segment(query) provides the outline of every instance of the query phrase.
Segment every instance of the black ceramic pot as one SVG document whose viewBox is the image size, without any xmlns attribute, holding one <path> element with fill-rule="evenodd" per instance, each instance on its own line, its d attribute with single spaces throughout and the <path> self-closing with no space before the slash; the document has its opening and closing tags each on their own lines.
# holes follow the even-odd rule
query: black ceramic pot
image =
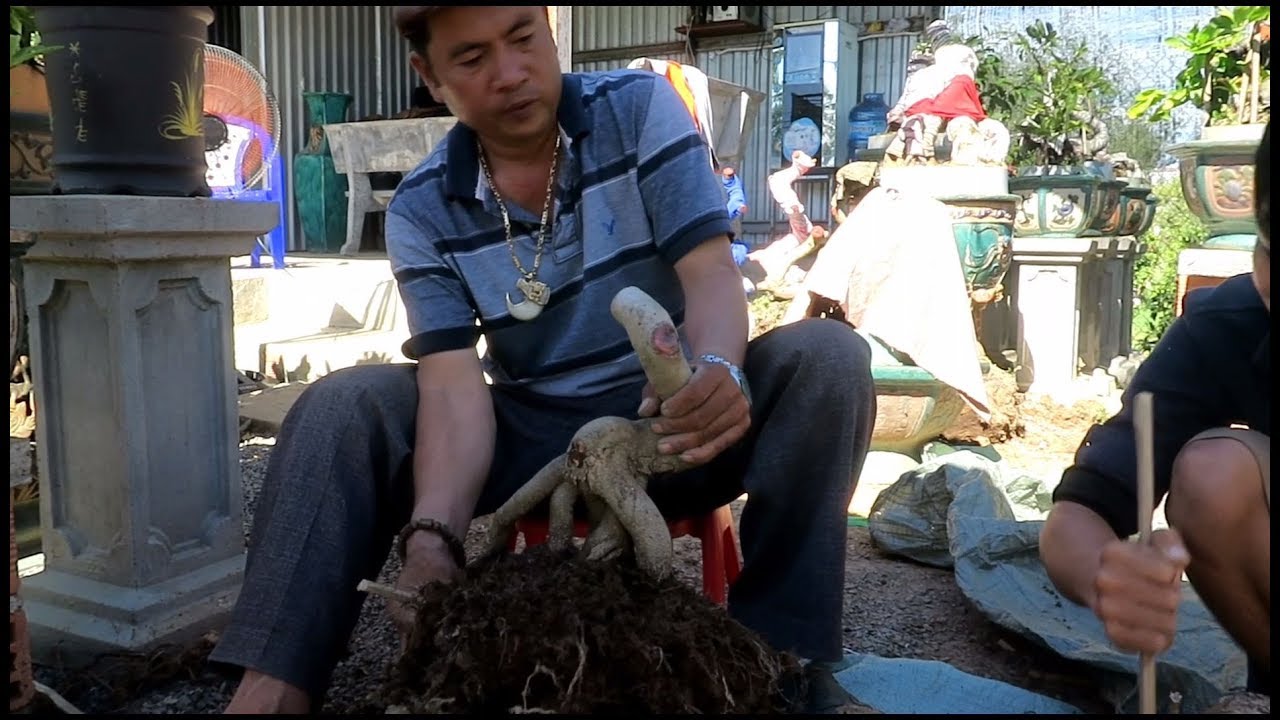
<svg viewBox="0 0 1280 720">
<path fill-rule="evenodd" d="M 35 6 L 34 11 L 43 42 L 58 48 L 46 55 L 46 77 L 52 114 L 54 193 L 200 197 L 212 195 L 207 184 L 203 129 L 204 49 L 214 13 L 209 6 Z"/>
</svg>

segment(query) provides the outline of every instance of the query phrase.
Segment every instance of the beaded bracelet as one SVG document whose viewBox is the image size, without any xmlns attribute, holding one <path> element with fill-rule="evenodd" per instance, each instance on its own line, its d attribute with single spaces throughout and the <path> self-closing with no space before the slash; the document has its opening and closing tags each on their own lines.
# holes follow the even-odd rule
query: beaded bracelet
<svg viewBox="0 0 1280 720">
<path fill-rule="evenodd" d="M 458 568 L 466 568 L 466 556 L 464 544 L 450 529 L 447 525 L 437 520 L 426 518 L 419 518 L 411 521 L 401 530 L 398 536 L 396 546 L 398 555 L 402 563 L 406 560 L 406 546 L 409 538 L 418 531 L 436 532 L 443 539 Z"/>
</svg>

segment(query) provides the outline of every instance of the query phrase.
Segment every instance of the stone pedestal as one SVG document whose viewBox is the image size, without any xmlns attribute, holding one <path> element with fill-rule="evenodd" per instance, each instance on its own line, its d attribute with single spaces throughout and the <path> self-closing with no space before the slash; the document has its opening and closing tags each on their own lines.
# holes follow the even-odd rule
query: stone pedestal
<svg viewBox="0 0 1280 720">
<path fill-rule="evenodd" d="M 1017 319 L 1017 352 L 1019 360 L 1019 385 L 1028 387 L 1029 391 L 1055 395 L 1067 395 L 1081 363 L 1080 349 L 1092 342 L 1087 339 L 1082 343 L 1082 332 L 1089 326 L 1090 314 L 1086 304 L 1097 301 L 1086 292 L 1092 261 L 1096 258 L 1100 238 L 1015 237 L 1013 243 L 1013 261 L 1017 269 L 1016 315 Z"/>
<path fill-rule="evenodd" d="M 1107 369 L 1114 358 L 1129 353 L 1129 327 L 1132 321 L 1132 274 L 1135 255 L 1139 246 L 1133 236 L 1101 236 L 1095 238 L 1095 247 L 1080 279 L 1082 285 L 1081 326 L 1078 371 L 1087 374 L 1098 368 Z"/>
<path fill-rule="evenodd" d="M 70 660 L 105 650 L 139 650 L 164 642 L 183 642 L 216 626 L 229 612 L 239 588 L 243 567 L 244 534 L 238 454 L 237 387 L 233 361 L 230 256 L 244 254 L 279 221 L 275 204 L 201 199 L 110 196 L 11 197 L 11 228 L 29 233 L 33 243 L 24 260 L 25 288 L 36 391 L 41 410 L 37 433 L 45 571 L 23 583 L 34 654 Z"/>
<path fill-rule="evenodd" d="M 1098 254 L 1094 272 L 1098 315 L 1097 319 L 1098 333 L 1097 354 L 1086 360 L 1087 369 L 1108 367 L 1112 359 L 1118 356 L 1128 356 L 1131 350 L 1131 331 L 1133 312 L 1133 279 L 1136 259 L 1143 247 L 1135 237 L 1130 236 L 1098 237 Z"/>
</svg>

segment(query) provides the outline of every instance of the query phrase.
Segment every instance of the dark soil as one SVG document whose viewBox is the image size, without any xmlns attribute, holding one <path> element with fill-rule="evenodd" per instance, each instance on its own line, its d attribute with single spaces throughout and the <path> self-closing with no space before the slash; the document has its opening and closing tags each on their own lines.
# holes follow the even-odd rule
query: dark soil
<svg viewBox="0 0 1280 720">
<path fill-rule="evenodd" d="M 1025 435 L 1026 431 L 1023 415 L 1024 395 L 1019 392 L 1013 373 L 993 366 L 983 377 L 990 404 L 990 418 L 985 422 L 966 404 L 960 415 L 942 435 L 943 440 L 950 443 L 984 446 L 995 443 L 1002 443 Z"/>
<path fill-rule="evenodd" d="M 464 578 L 453 585 L 433 585 L 423 589 L 418 625 L 379 696 L 398 713 L 498 713 L 763 714 L 783 713 L 801 675 L 796 658 L 770 649 L 764 641 L 675 575 L 656 582 L 629 563 L 586 562 L 570 550 L 561 554 L 540 545 L 515 555 L 505 555 L 469 567 Z"/>
</svg>

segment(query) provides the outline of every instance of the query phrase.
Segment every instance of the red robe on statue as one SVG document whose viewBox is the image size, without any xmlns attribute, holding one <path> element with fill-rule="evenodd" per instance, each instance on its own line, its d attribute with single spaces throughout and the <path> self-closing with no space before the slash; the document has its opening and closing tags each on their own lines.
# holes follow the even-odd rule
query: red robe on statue
<svg viewBox="0 0 1280 720">
<path fill-rule="evenodd" d="M 982 107 L 978 89 L 973 78 L 960 73 L 935 97 L 919 101 L 907 108 L 905 115 L 909 117 L 916 115 L 932 115 L 948 120 L 957 117 L 968 117 L 979 123 L 987 117 Z"/>
</svg>

